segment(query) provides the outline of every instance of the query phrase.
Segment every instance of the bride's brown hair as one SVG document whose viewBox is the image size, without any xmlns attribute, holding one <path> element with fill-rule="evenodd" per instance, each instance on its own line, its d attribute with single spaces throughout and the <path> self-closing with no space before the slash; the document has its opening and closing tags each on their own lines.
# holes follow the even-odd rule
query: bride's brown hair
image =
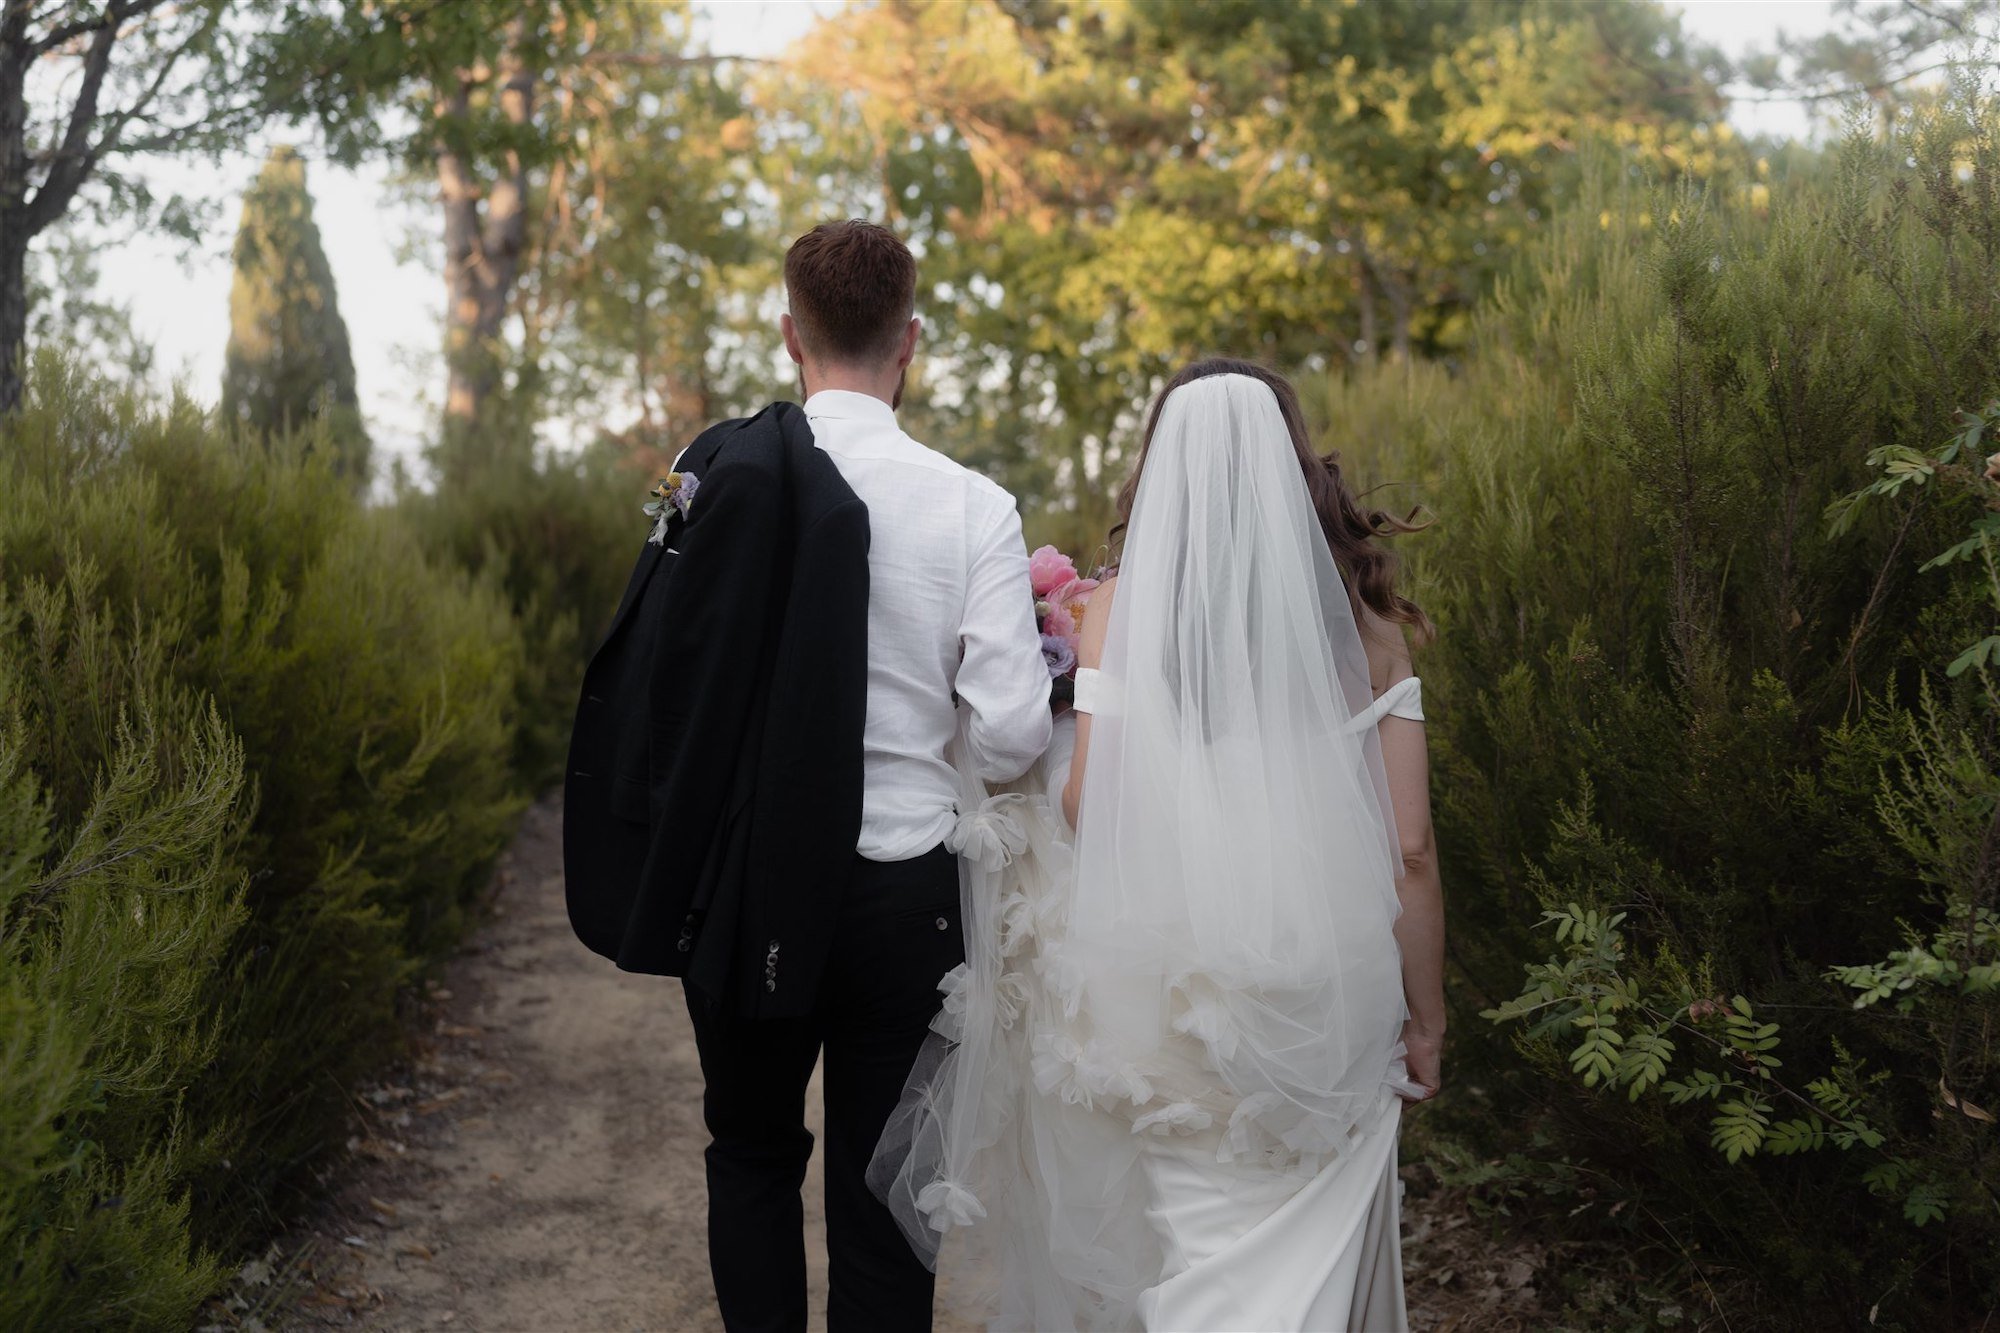
<svg viewBox="0 0 2000 1333">
<path fill-rule="evenodd" d="M 1295 389 L 1284 377 L 1261 365 L 1235 358 L 1213 357 L 1191 363 L 1168 381 L 1150 408 L 1138 462 L 1116 498 L 1118 521 L 1110 533 L 1114 548 L 1129 523 L 1142 472 L 1166 399 L 1178 388 L 1206 377 L 1231 374 L 1252 377 L 1270 388 L 1276 398 L 1301 467 L 1308 492 L 1334 560 L 1345 577 L 1358 614 L 1363 606 L 1390 622 L 1411 626 L 1421 641 L 1433 635 L 1433 625 L 1421 608 L 1396 590 L 1397 556 L 1382 545 L 1383 539 L 1423 528 L 1415 508 L 1404 517 L 1364 505 L 1343 479 L 1337 451 L 1323 456 L 1315 453 Z"/>
</svg>

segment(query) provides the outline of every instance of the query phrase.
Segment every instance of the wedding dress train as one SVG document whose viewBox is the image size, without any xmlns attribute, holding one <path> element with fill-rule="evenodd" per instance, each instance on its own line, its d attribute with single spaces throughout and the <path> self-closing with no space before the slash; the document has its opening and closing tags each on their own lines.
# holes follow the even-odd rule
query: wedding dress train
<svg viewBox="0 0 2000 1333">
<path fill-rule="evenodd" d="M 1391 1099 L 1374 1123 L 1358 1134 L 1350 1157 L 1326 1167 L 1301 1187 L 1268 1203 L 1245 1195 L 1236 1169 L 1215 1161 L 1213 1151 L 1197 1144 L 1171 1140 L 1147 1143 L 1141 1160 L 1154 1197 L 1147 1214 L 1161 1235 L 1166 1262 L 1161 1283 L 1145 1292 L 1138 1304 L 1140 1323 L 1147 1331 L 1196 1331 L 1310 1330 L 1314 1333 L 1397 1333 L 1407 1327 L 1398 1237 L 1400 1188 L 1396 1175 L 1396 1138 L 1401 1103 Z"/>
</svg>

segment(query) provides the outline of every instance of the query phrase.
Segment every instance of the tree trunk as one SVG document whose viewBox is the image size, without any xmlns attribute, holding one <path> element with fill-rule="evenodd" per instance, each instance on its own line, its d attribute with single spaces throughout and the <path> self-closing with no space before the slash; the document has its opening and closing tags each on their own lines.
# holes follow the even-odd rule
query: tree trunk
<svg viewBox="0 0 2000 1333">
<path fill-rule="evenodd" d="M 1358 269 L 1359 325 L 1358 346 L 1348 348 L 1351 360 L 1365 361 L 1374 359 L 1378 351 L 1377 310 L 1377 287 L 1369 260 L 1357 242 Z"/>
<path fill-rule="evenodd" d="M 645 449 L 661 448 L 662 431 L 654 419 L 649 351 L 651 343 L 647 305 L 648 291 L 642 276 L 638 283 L 633 302 L 635 383 L 640 415 L 638 430 Z"/>
<path fill-rule="evenodd" d="M 0 242 L 0 418 L 4 418 L 18 406 L 23 386 L 21 371 L 25 345 L 27 308 L 26 295 L 26 245 L 9 233 Z M 7 219 L 0 214 L 0 227 L 5 227 Z"/>
<path fill-rule="evenodd" d="M 519 149 L 508 150 L 491 185 L 483 190 L 466 160 L 441 145 L 436 156 L 445 238 L 447 395 L 445 405 L 446 473 L 474 465 L 465 448 L 501 383 L 503 362 L 502 329 L 519 274 L 526 233 L 527 167 Z M 524 24 L 517 23 L 509 37 L 508 56 L 498 69 L 497 106 L 511 126 L 525 126 L 533 115 L 534 72 L 521 51 L 527 36 Z M 471 114 L 470 74 L 460 74 L 443 103 L 444 116 L 462 121 Z"/>
<path fill-rule="evenodd" d="M 1400 274 L 1387 286 L 1392 315 L 1391 359 L 1398 364 L 1409 363 L 1411 351 L 1412 304 L 1409 283 Z"/>
<path fill-rule="evenodd" d="M 0 20 L 0 418 L 13 412 L 21 393 L 20 367 L 26 332 L 27 176 L 25 77 L 30 56 L 26 40 L 27 6 L 9 1 Z"/>
<path fill-rule="evenodd" d="M 12 412 L 21 394 L 20 367 L 26 328 L 26 255 L 30 240 L 60 218 L 104 151 L 116 144 L 119 128 L 147 105 L 152 94 L 128 104 L 94 142 L 100 95 L 123 24 L 137 14 L 159 7 L 165 0 L 109 6 L 90 23 L 71 24 L 32 40 L 27 29 L 34 6 L 30 0 L 5 0 L 0 12 L 0 416 Z M 81 40 L 87 37 L 61 139 L 40 154 L 47 169 L 40 185 L 29 197 L 29 173 L 36 165 L 27 152 L 25 82 L 36 61 L 59 41 Z"/>
<path fill-rule="evenodd" d="M 1410 354 L 1412 309 L 1409 281 L 1405 275 L 1385 265 L 1369 251 L 1365 241 L 1357 235 L 1352 241 L 1360 272 L 1360 306 L 1361 340 L 1366 347 L 1359 360 L 1378 360 L 1381 350 L 1377 337 L 1377 300 L 1386 300 L 1389 306 L 1391 325 L 1391 360 L 1407 362 Z"/>
</svg>

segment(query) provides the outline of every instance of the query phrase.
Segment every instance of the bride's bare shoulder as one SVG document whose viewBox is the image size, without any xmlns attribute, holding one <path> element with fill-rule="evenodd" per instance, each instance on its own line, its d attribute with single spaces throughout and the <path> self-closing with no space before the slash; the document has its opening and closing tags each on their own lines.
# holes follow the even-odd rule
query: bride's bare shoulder
<svg viewBox="0 0 2000 1333">
<path fill-rule="evenodd" d="M 1114 574 L 1103 579 L 1090 595 L 1078 633 L 1078 660 L 1081 665 L 1094 668 L 1100 660 L 1118 577 Z"/>
<path fill-rule="evenodd" d="M 1360 609 L 1359 629 L 1368 663 L 1371 687 L 1377 697 L 1400 681 L 1414 674 L 1407 635 L 1403 626 L 1384 617 L 1364 604 Z"/>
</svg>

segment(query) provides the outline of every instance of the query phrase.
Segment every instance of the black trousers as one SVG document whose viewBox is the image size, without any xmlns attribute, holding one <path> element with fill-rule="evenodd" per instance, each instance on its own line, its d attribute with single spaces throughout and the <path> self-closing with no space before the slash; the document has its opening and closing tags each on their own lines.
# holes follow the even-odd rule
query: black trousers
<svg viewBox="0 0 2000 1333">
<path fill-rule="evenodd" d="M 806 1327 L 807 1307 L 801 1188 L 814 1140 L 804 1124 L 806 1089 L 817 1059 L 824 1058 L 825 1142 L 823 1146 L 830 1292 L 829 1333 L 882 1333 L 930 1329 L 934 1277 L 911 1252 L 893 1218 L 865 1185 L 864 1172 L 939 1006 L 938 981 L 964 959 L 956 858 L 942 847 L 899 864 L 859 861 L 842 908 L 815 1012 L 807 1019 L 718 1025 L 699 1003 L 690 1004 L 705 1082 L 704 1116 L 712 1141 L 706 1152 L 711 1269 L 724 1324 L 731 1333 L 796 1333 Z"/>
</svg>

